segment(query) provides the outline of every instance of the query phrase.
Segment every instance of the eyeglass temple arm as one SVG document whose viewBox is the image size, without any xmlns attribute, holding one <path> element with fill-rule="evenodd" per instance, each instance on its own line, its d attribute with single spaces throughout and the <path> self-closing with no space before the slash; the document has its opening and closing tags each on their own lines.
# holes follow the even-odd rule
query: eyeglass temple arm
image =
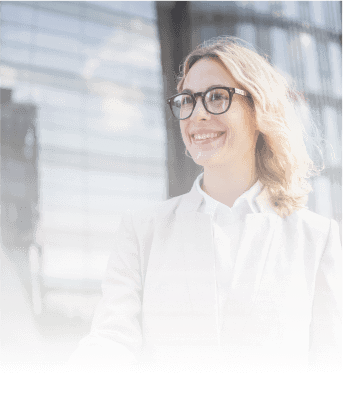
<svg viewBox="0 0 343 401">
<path fill-rule="evenodd" d="M 251 97 L 251 95 L 246 91 L 240 89 L 234 88 L 236 94 L 239 94 L 247 97 Z"/>
</svg>

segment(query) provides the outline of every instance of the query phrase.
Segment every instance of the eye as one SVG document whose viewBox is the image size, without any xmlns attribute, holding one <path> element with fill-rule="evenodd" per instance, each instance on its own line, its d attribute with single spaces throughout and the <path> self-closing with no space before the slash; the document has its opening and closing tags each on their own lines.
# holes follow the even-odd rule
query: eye
<svg viewBox="0 0 343 401">
<path fill-rule="evenodd" d="M 182 97 L 182 101 L 181 104 L 184 105 L 188 105 L 192 103 L 193 103 L 193 101 L 191 97 L 191 96 L 186 95 Z"/>
<path fill-rule="evenodd" d="M 215 100 L 219 100 L 223 99 L 223 98 L 222 94 L 218 93 L 213 93 L 212 95 L 211 93 L 211 98 L 209 99 L 213 101 Z"/>
</svg>

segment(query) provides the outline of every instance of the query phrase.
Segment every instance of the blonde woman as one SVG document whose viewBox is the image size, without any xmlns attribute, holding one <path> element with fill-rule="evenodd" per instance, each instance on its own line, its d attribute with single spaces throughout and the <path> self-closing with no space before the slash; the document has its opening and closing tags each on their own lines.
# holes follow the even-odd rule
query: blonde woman
<svg viewBox="0 0 343 401">
<path fill-rule="evenodd" d="M 230 37 L 213 40 L 195 49 L 185 60 L 177 89 L 178 94 L 167 100 L 174 117 L 178 119 L 187 154 L 205 170 L 197 177 L 190 192 L 163 202 L 159 206 L 125 216 L 118 229 L 103 286 L 103 297 L 97 309 L 90 334 L 82 340 L 70 363 L 108 363 L 112 366 L 137 362 L 143 366 L 213 369 L 247 370 L 262 369 L 336 369 L 340 366 L 341 316 L 341 272 L 339 231 L 337 222 L 320 216 L 306 209 L 307 195 L 311 189 L 306 179 L 314 168 L 304 145 L 305 130 L 295 111 L 295 101 L 302 101 L 287 84 L 286 80 L 262 57 Z"/>
</svg>

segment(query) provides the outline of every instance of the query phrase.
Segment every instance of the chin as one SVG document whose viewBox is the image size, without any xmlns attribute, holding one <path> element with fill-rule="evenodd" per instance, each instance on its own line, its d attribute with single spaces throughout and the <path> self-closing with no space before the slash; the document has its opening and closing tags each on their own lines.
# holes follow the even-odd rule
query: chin
<svg viewBox="0 0 343 401">
<path fill-rule="evenodd" d="M 194 162 L 199 165 L 204 167 L 208 166 L 209 167 L 217 165 L 225 164 L 219 154 L 219 151 L 217 154 L 207 155 L 202 152 L 199 151 L 198 153 L 193 152 L 193 154 L 191 153 Z"/>
</svg>

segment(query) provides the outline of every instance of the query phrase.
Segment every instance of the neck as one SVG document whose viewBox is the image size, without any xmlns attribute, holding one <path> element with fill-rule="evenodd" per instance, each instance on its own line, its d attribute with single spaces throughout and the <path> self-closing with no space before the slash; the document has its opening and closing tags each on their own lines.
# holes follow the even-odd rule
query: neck
<svg viewBox="0 0 343 401">
<path fill-rule="evenodd" d="M 236 199 L 253 186 L 257 180 L 257 176 L 255 166 L 255 158 L 249 163 L 244 163 L 240 166 L 215 166 L 205 166 L 202 189 L 210 196 L 214 199 L 230 207 L 232 207 Z"/>
</svg>

